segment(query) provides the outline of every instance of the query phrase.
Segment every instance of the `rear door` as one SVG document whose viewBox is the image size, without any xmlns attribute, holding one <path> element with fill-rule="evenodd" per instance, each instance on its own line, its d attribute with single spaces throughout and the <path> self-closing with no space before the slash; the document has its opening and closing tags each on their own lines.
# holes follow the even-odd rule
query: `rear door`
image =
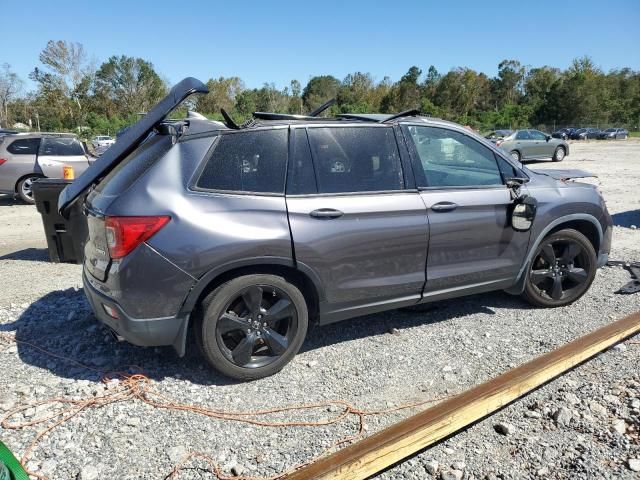
<svg viewBox="0 0 640 480">
<path fill-rule="evenodd" d="M 43 137 L 38 152 L 38 164 L 44 175 L 50 178 L 64 178 L 64 166 L 73 168 L 74 177 L 77 178 L 89 167 L 88 158 L 81 143 L 76 138 L 70 137 Z"/>
<path fill-rule="evenodd" d="M 514 139 L 515 145 L 515 149 L 519 151 L 521 156 L 521 160 L 529 159 L 535 157 L 535 145 L 533 140 L 528 130 L 521 130 L 516 133 Z"/>
<path fill-rule="evenodd" d="M 346 126 L 314 127 L 292 129 L 291 151 L 286 198 L 296 261 L 301 269 L 310 269 L 319 280 L 324 294 L 320 306 L 323 322 L 339 320 L 356 314 L 385 309 L 390 304 L 412 304 L 419 300 L 425 279 L 425 267 L 428 237 L 428 226 L 425 207 L 416 188 L 410 188 L 414 178 L 407 180 L 394 129 L 389 126 Z"/>
<path fill-rule="evenodd" d="M 427 279 L 424 294 L 428 298 L 458 290 L 489 290 L 508 287 L 515 279 L 525 255 L 529 239 L 529 232 L 517 232 L 510 227 L 508 212 L 512 203 L 509 189 L 504 183 L 504 178 L 520 175 L 510 163 L 493 153 L 489 148 L 465 133 L 440 127 L 420 126 L 403 126 L 413 160 L 417 186 L 428 210 L 430 235 L 427 264 Z"/>
</svg>

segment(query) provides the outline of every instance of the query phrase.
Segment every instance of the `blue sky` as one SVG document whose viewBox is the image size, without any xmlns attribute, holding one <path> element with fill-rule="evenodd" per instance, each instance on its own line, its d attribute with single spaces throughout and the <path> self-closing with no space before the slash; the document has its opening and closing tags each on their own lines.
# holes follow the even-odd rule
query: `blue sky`
<svg viewBox="0 0 640 480">
<path fill-rule="evenodd" d="M 371 72 L 377 81 L 387 76 L 396 81 L 413 64 L 425 70 L 432 64 L 441 72 L 457 66 L 466 66 L 494 76 L 501 59 L 519 59 L 524 65 L 567 67 L 573 58 L 588 54 L 603 70 L 624 67 L 640 70 L 640 0 L 592 1 L 540 1 L 521 3 L 517 1 L 432 1 L 406 0 L 390 2 L 331 0 L 200 2 L 161 1 L 95 2 L 63 0 L 49 1 L 4 1 L 0 9 L 3 17 L 0 63 L 9 63 L 24 80 L 38 63 L 38 55 L 50 38 L 81 42 L 98 64 L 112 55 L 138 56 L 151 61 L 158 72 L 172 84 L 189 75 L 203 80 L 220 76 L 240 76 L 248 87 L 258 87 L 269 81 L 282 88 L 295 78 L 304 85 L 312 75 L 331 74 L 341 79 L 351 71 Z"/>
</svg>

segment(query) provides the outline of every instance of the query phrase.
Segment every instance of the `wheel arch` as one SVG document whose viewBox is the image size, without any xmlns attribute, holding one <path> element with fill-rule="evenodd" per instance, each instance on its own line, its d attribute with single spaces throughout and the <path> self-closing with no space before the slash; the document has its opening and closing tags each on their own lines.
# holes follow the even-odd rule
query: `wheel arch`
<svg viewBox="0 0 640 480">
<path fill-rule="evenodd" d="M 239 276 L 254 274 L 269 274 L 281 276 L 294 285 L 301 291 L 307 303 L 310 323 L 317 323 L 318 319 L 320 302 L 323 297 L 323 291 L 319 279 L 310 268 L 298 262 L 295 266 L 290 259 L 274 257 L 247 259 L 227 264 L 213 269 L 201 276 L 191 289 L 182 305 L 180 313 L 188 315 L 198 310 L 203 299 L 212 291 L 220 285 Z"/>
<path fill-rule="evenodd" d="M 26 178 L 31 176 L 41 178 L 47 178 L 44 174 L 37 172 L 30 172 L 26 174 L 24 174 L 17 179 L 14 185 L 14 191 L 17 195 L 18 191 L 18 186 L 22 180 Z"/>
<path fill-rule="evenodd" d="M 603 233 L 602 228 L 598 220 L 593 216 L 589 214 L 576 213 L 559 217 L 545 226 L 530 245 L 526 258 L 521 267 L 514 286 L 506 290 L 510 294 L 519 294 L 523 292 L 526 277 L 525 274 L 529 264 L 533 259 L 535 252 L 542 241 L 548 236 L 558 231 L 565 229 L 573 229 L 583 234 L 592 243 L 597 256 L 603 240 Z"/>
</svg>

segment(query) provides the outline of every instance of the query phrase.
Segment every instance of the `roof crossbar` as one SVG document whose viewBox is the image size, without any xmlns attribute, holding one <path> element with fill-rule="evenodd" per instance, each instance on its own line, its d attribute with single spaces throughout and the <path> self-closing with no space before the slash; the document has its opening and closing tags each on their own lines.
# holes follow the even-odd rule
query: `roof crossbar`
<svg viewBox="0 0 640 480">
<path fill-rule="evenodd" d="M 416 116 L 420 115 L 420 110 L 418 109 L 410 109 L 412 110 L 407 110 L 393 115 L 379 122 L 380 123 L 387 123 L 398 118 L 404 117 L 407 116 Z"/>
<path fill-rule="evenodd" d="M 317 117 L 318 115 L 337 103 L 337 101 L 334 97 L 318 107 L 308 114 L 309 117 Z"/>
</svg>

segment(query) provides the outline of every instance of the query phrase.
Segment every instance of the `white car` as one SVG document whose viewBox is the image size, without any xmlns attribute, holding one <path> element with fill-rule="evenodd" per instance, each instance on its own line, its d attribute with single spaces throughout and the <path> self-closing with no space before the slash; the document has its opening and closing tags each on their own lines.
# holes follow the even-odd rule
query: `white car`
<svg viewBox="0 0 640 480">
<path fill-rule="evenodd" d="M 112 145 L 115 143 L 115 139 L 113 137 L 104 135 L 102 136 L 98 136 L 94 137 L 92 141 L 92 145 L 96 148 L 101 147 L 107 147 Z"/>
</svg>

